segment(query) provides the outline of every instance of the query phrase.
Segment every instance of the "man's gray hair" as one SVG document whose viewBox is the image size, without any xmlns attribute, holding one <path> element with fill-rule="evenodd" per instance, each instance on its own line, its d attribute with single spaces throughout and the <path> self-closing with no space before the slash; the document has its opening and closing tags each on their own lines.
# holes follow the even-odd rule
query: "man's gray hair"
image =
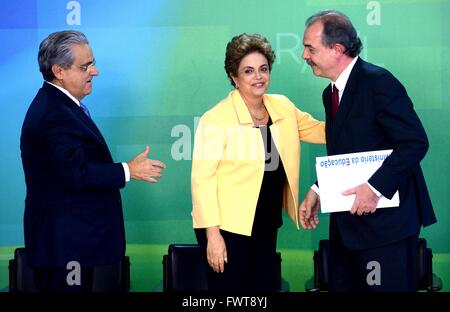
<svg viewBox="0 0 450 312">
<path fill-rule="evenodd" d="M 307 28 L 319 20 L 322 22 L 323 26 L 322 39 L 322 43 L 326 46 L 330 48 L 335 44 L 339 43 L 345 47 L 345 54 L 351 57 L 354 57 L 358 55 L 362 49 L 362 43 L 356 31 L 349 18 L 344 14 L 336 10 L 325 10 L 317 13 L 308 18 L 305 24 Z"/>
<path fill-rule="evenodd" d="M 74 63 L 74 56 L 72 50 L 72 45 L 77 45 L 90 44 L 84 34 L 78 31 L 68 30 L 70 31 L 61 31 L 52 33 L 42 41 L 39 47 L 38 58 L 39 67 L 45 81 L 52 81 L 55 77 L 52 71 L 52 65 L 58 65 L 64 68 L 69 68 Z"/>
</svg>

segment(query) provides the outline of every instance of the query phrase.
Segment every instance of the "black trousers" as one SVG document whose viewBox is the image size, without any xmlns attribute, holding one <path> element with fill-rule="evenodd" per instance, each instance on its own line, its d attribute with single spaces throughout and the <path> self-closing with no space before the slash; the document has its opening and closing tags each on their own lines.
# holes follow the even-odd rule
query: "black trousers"
<svg viewBox="0 0 450 312">
<path fill-rule="evenodd" d="M 416 264 L 417 258 L 417 248 L 418 234 L 396 242 L 375 248 L 364 250 L 349 250 L 344 246 L 340 237 L 330 238 L 329 273 L 329 285 L 330 291 L 341 292 L 413 292 L 418 290 L 418 285 Z"/>
<path fill-rule="evenodd" d="M 217 273 L 212 270 L 207 263 L 206 258 L 206 251 L 207 241 L 205 229 L 195 229 L 197 240 L 203 251 L 204 260 L 208 268 L 208 290 L 214 292 L 270 291 L 271 292 L 276 290 L 276 245 L 278 228 L 256 236 L 246 236 L 220 230 L 225 242 L 227 250 L 228 263 L 225 264 L 223 273 Z"/>
<path fill-rule="evenodd" d="M 50 268 L 34 268 L 34 272 L 35 284 L 38 292 L 90 292 L 92 288 L 93 278 L 93 267 L 82 267 L 79 273 L 80 278 L 79 281 L 74 283 L 73 276 L 74 272 L 65 268 L 55 267 Z"/>
<path fill-rule="evenodd" d="M 79 272 L 75 272 L 75 269 L 68 269 L 60 267 L 42 268 L 34 268 L 34 272 L 35 284 L 38 292 L 74 292 L 78 293 L 95 292 L 120 292 L 120 286 L 118 283 L 117 268 L 120 264 L 116 263 L 116 264 L 101 266 L 81 266 Z"/>
</svg>

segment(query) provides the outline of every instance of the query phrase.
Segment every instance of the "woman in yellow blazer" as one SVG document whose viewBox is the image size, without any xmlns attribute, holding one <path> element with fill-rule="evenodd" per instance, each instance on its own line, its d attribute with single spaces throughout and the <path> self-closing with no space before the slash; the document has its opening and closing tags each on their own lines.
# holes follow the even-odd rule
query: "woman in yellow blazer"
<svg viewBox="0 0 450 312">
<path fill-rule="evenodd" d="M 201 117 L 195 136 L 191 181 L 193 208 L 193 224 L 199 245 L 204 249 L 204 254 L 209 265 L 208 273 L 209 291 L 275 290 L 275 263 L 277 232 L 282 223 L 282 206 L 298 228 L 298 196 L 300 153 L 300 141 L 325 144 L 325 123 L 316 120 L 310 114 L 300 111 L 286 96 L 266 94 L 270 81 L 270 73 L 275 55 L 267 39 L 259 35 L 242 34 L 235 37 L 228 43 L 226 51 L 225 70 L 235 90 L 231 91 L 228 96 Z"/>
</svg>

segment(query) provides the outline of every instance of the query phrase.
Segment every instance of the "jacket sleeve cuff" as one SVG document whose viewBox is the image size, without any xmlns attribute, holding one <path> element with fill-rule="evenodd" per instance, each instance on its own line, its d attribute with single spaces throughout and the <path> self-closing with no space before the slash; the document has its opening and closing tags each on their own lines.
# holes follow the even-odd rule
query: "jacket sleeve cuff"
<svg viewBox="0 0 450 312">
<path fill-rule="evenodd" d="M 122 165 L 124 170 L 125 176 L 125 181 L 128 182 L 130 181 L 130 171 L 127 163 L 123 162 L 121 163 Z"/>
</svg>

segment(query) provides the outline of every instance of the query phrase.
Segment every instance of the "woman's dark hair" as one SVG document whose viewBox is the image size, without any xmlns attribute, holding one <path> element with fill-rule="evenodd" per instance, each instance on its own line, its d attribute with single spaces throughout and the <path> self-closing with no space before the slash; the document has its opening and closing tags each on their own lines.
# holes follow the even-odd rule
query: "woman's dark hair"
<svg viewBox="0 0 450 312">
<path fill-rule="evenodd" d="M 235 84 L 232 78 L 237 76 L 239 66 L 243 58 L 247 55 L 254 52 L 258 52 L 265 56 L 268 62 L 269 70 L 272 70 L 272 65 L 275 59 L 275 54 L 268 40 L 264 37 L 258 34 L 249 35 L 245 33 L 239 35 L 232 38 L 232 40 L 228 43 L 226 48 L 225 63 L 224 68 L 231 83 L 235 88 Z"/>
</svg>

